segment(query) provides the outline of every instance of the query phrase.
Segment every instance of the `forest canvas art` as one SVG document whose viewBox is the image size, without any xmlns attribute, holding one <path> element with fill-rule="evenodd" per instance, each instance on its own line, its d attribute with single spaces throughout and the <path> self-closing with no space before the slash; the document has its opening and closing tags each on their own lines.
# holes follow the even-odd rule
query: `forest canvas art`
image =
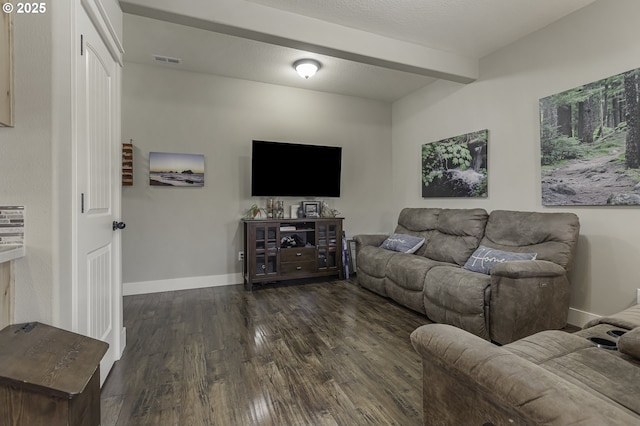
<svg viewBox="0 0 640 426">
<path fill-rule="evenodd" d="M 488 131 L 487 129 L 465 134 L 422 145 L 422 197 L 487 197 L 487 153 Z"/>
<path fill-rule="evenodd" d="M 541 179 L 543 205 L 640 205 L 640 109 L 639 98 L 640 68 L 623 73 L 540 99 L 540 126 L 542 172 Z"/>
</svg>

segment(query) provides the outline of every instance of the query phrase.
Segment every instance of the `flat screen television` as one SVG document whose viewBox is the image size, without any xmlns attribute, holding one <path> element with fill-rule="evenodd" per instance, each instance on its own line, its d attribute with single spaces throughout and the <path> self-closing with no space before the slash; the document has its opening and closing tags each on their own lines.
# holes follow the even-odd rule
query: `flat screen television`
<svg viewBox="0 0 640 426">
<path fill-rule="evenodd" d="M 253 140 L 252 150 L 251 191 L 251 196 L 287 196 L 310 197 L 339 197 L 341 188 L 341 147 L 312 145 Z"/>
</svg>

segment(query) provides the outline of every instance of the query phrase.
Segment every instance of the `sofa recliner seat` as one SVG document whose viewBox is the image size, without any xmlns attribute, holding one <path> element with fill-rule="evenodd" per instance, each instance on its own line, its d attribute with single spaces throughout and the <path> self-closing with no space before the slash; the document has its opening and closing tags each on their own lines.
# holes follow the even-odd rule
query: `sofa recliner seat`
<svg viewBox="0 0 640 426">
<path fill-rule="evenodd" d="M 412 254 L 391 251 L 380 247 L 389 234 L 356 235 L 357 280 L 361 286 L 426 315 L 431 321 L 457 326 L 483 338 L 503 344 L 545 329 L 558 329 L 565 326 L 568 313 L 570 288 L 568 274 L 571 268 L 579 231 L 579 219 L 573 213 L 549 213 L 497 210 L 489 214 L 483 209 L 404 208 L 400 213 L 394 233 L 425 238 L 424 244 Z M 536 253 L 536 260 L 501 263 L 493 267 L 490 275 L 467 270 L 463 266 L 480 245 L 509 252 L 522 253 Z"/>
<path fill-rule="evenodd" d="M 411 334 L 411 342 L 422 358 L 423 372 L 423 420 L 425 425 L 475 424 L 496 425 L 640 425 L 640 314 L 640 304 L 616 314 L 592 321 L 576 333 L 554 330 L 543 331 L 500 347 L 463 330 L 444 324 L 432 324 L 421 326 Z M 608 350 L 595 345 L 593 338 L 607 340 L 613 345 Z"/>
</svg>

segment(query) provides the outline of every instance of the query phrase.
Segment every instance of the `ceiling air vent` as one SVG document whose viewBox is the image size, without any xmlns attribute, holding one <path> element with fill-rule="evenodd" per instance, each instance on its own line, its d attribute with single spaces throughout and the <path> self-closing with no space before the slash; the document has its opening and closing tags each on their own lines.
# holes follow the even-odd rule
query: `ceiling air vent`
<svg viewBox="0 0 640 426">
<path fill-rule="evenodd" d="M 160 55 L 152 55 L 154 60 L 160 62 L 174 64 L 179 64 L 183 61 L 182 60 L 178 58 L 174 58 Z"/>
</svg>

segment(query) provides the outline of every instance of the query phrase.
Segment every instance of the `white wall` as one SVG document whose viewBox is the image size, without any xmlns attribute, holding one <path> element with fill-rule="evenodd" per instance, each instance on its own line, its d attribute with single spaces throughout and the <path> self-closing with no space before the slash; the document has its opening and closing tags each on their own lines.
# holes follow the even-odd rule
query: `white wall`
<svg viewBox="0 0 640 426">
<path fill-rule="evenodd" d="M 544 97 L 635 68 L 640 67 L 640 39 L 637 32 L 637 18 L 640 14 L 640 2 L 633 0 L 601 0 L 481 60 L 480 80 L 467 86 L 439 81 L 393 104 L 393 184 L 394 206 L 482 207 L 488 210 L 501 209 L 544 211 L 572 211 L 581 219 L 581 235 L 572 280 L 571 319 L 579 323 L 590 316 L 582 313 L 602 315 L 611 314 L 634 304 L 640 283 L 637 272 L 637 263 L 640 256 L 639 207 L 543 207 L 541 201 L 541 180 L 538 100 Z M 420 166 L 420 148 L 422 144 L 481 129 L 489 129 L 489 195 L 487 199 L 421 199 Z"/>
<path fill-rule="evenodd" d="M 52 182 L 51 143 L 52 137 L 51 124 L 51 14 L 23 15 L 14 14 L 14 68 L 15 128 L 0 128 L 0 205 L 26 205 L 25 239 L 27 256 L 15 261 L 15 322 L 40 321 L 50 323 L 52 319 L 52 301 L 53 297 L 52 276 Z"/>
<path fill-rule="evenodd" d="M 240 283 L 241 263 L 237 261 L 237 252 L 242 249 L 241 217 L 253 202 L 265 206 L 265 199 L 253 199 L 250 195 L 251 140 L 255 139 L 339 146 L 343 147 L 342 197 L 326 200 L 345 216 L 345 229 L 348 235 L 389 229 L 391 188 L 391 105 L 382 102 L 131 63 L 125 63 L 123 79 L 122 141 L 134 140 L 134 187 L 123 187 L 122 218 L 128 224 L 123 234 L 123 280 L 126 293 L 137 292 L 131 288 L 163 288 L 156 282 L 202 276 L 201 285 Z M 148 181 L 148 155 L 152 151 L 205 154 L 205 186 L 201 188 L 150 187 Z M 274 169 L 273 173 L 290 173 L 293 180 L 297 174 L 312 173 L 323 176 L 320 165 L 302 161 L 286 171 Z M 301 200 L 284 198 L 286 207 Z"/>
</svg>

